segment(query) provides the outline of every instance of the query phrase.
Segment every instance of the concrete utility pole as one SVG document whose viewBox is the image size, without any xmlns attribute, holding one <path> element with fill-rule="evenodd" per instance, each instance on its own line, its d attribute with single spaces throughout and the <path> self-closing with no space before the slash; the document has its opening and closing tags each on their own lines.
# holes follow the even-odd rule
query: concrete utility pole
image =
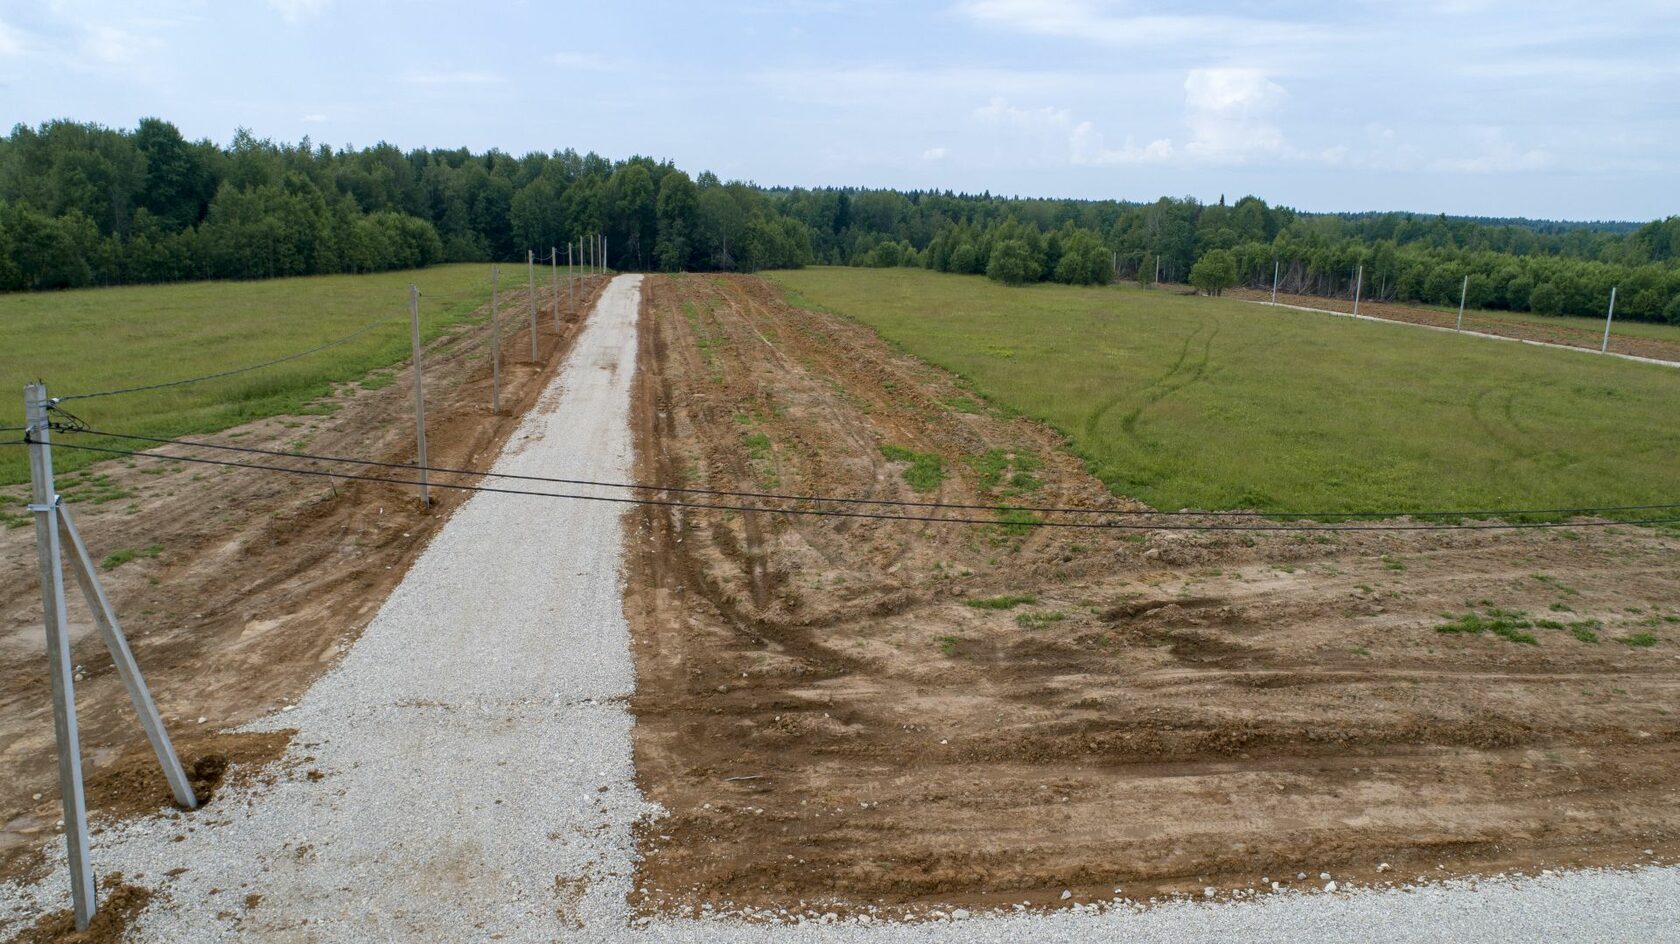
<svg viewBox="0 0 1680 944">
<path fill-rule="evenodd" d="M 1274 279 L 1271 294 L 1271 304 L 1276 305 L 1277 301 L 1277 296 L 1280 268 L 1280 264 L 1279 260 L 1274 260 Z"/>
<path fill-rule="evenodd" d="M 607 237 L 603 234 L 601 237 L 601 270 L 602 274 L 606 274 L 608 267 L 607 256 L 608 244 Z"/>
<path fill-rule="evenodd" d="M 492 407 L 493 414 L 499 415 L 500 365 L 499 321 L 497 312 L 498 306 L 497 292 L 499 271 L 497 266 L 492 265 L 491 335 L 493 388 Z"/>
<path fill-rule="evenodd" d="M 1355 292 L 1353 303 L 1353 315 L 1358 316 L 1360 295 L 1362 287 L 1362 271 L 1363 269 L 1362 264 L 1357 269 Z"/>
<path fill-rule="evenodd" d="M 558 330 L 561 323 L 557 269 L 557 249 L 551 245 L 551 289 L 553 296 L 553 306 L 555 325 Z"/>
<path fill-rule="evenodd" d="M 429 505 L 428 462 L 423 385 L 422 356 L 418 304 L 419 293 L 417 287 L 411 283 L 410 288 L 412 367 L 414 377 L 416 430 L 419 471 L 419 487 L 422 504 Z"/>
<path fill-rule="evenodd" d="M 568 306 L 575 312 L 576 308 L 575 295 L 575 279 L 573 261 L 573 245 L 571 241 L 568 242 Z"/>
<path fill-rule="evenodd" d="M 1610 296 L 1609 306 L 1607 314 L 1606 325 L 1601 346 L 1601 353 L 1607 352 L 1608 344 L 1613 316 L 1617 288 L 1613 286 Z"/>
<path fill-rule="evenodd" d="M 46 388 L 40 383 L 25 387 L 26 424 L 28 428 L 32 492 L 32 501 L 28 508 L 35 516 L 37 553 L 40 575 L 61 802 L 75 928 L 85 931 L 97 909 L 97 894 L 89 854 L 90 846 L 77 715 L 73 687 L 73 665 L 69 641 L 58 520 L 60 507 L 53 479 Z"/>
<path fill-rule="evenodd" d="M 1457 324 L 1455 330 L 1462 331 L 1462 325 L 1465 306 L 1467 297 L 1468 273 L 1464 277 L 1461 289 L 1461 301 L 1458 311 Z"/>
<path fill-rule="evenodd" d="M 196 810 L 198 802 L 110 602 L 98 578 L 91 555 L 55 488 L 51 453 L 50 400 L 44 383 L 25 387 L 25 410 L 32 500 L 26 508 L 35 516 L 37 545 L 61 802 L 74 925 L 79 932 L 87 929 L 97 910 L 97 889 L 93 875 L 74 688 L 74 664 L 69 641 L 62 552 L 68 549 L 73 569 L 98 632 L 129 695 L 134 711 L 155 753 L 178 806 Z"/>
<path fill-rule="evenodd" d="M 534 250 L 528 250 L 528 290 L 530 306 L 531 359 L 534 364 L 538 359 L 538 321 L 536 297 L 534 283 Z"/>
</svg>

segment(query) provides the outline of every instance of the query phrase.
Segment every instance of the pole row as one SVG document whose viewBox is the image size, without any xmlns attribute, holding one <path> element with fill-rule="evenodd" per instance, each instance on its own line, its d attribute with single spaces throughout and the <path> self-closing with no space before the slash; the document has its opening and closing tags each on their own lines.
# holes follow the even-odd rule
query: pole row
<svg viewBox="0 0 1680 944">
<path fill-rule="evenodd" d="M 1616 299 L 1619 286 L 1611 286 L 1605 326 L 1599 352 L 1607 354 Z M 1469 274 L 1465 274 L 1461 286 L 1461 297 L 1454 330 L 1462 333 L 1464 316 L 1467 301 Z M 1353 300 L 1353 315 L 1358 316 L 1361 297 L 1363 265 L 1357 267 Z M 1274 278 L 1272 283 L 1270 303 L 1276 306 L 1279 285 L 1280 267 L 1281 263 L 1279 259 L 1274 259 Z M 1159 260 L 1157 256 L 1157 283 L 1159 280 Z"/>
</svg>

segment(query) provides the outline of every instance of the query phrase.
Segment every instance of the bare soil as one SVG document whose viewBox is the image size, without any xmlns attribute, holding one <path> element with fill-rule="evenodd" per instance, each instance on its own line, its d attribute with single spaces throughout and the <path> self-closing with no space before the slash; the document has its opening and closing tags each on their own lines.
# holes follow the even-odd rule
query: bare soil
<svg viewBox="0 0 1680 944">
<path fill-rule="evenodd" d="M 1680 537 L 1632 527 L 1516 532 L 1371 532 L 1329 535 L 1032 530 L 645 507 L 629 517 L 627 599 L 637 670 L 635 753 L 640 787 L 670 813 L 642 829 L 636 904 L 649 913 L 687 913 L 705 903 L 921 913 L 936 905 L 1056 907 L 1085 901 L 1257 886 L 1317 884 L 1320 871 L 1360 881 L 1672 859 L 1680 850 L 1680 714 Z M 839 317 L 787 307 L 774 286 L 752 277 L 662 276 L 646 279 L 635 414 L 640 480 L 727 489 L 961 502 L 1137 507 L 1108 494 L 1047 427 L 983 407 L 952 377 L 891 349 L 869 330 Z M 1597 620 L 1596 643 L 1538 624 L 1535 644 L 1436 630 L 1453 616 L 1494 607 L 1566 624 Z M 948 477 L 929 491 L 913 492 L 884 444 L 940 456 Z M 1617 641 L 1646 631 L 1657 638 L 1647 647 Z"/>
<path fill-rule="evenodd" d="M 1463 329 L 1493 335 L 1599 350 L 1602 342 L 1602 329 L 1592 330 L 1561 320 L 1554 324 L 1534 323 L 1499 318 L 1477 311 L 1466 310 Z M 1377 318 L 1452 329 L 1457 323 L 1457 313 L 1396 303 L 1361 300 L 1359 314 Z M 1676 362 L 1680 362 L 1680 342 L 1618 334 L 1612 331 L 1609 347 L 1611 352 Z M 1348 299 L 1278 293 L 1278 303 L 1352 314 L 1353 302 Z M 1228 296 L 1251 301 L 1270 301 L 1270 291 L 1245 288 L 1226 289 Z"/>
<path fill-rule="evenodd" d="M 100 883 L 100 906 L 88 928 L 80 932 L 75 931 L 73 914 L 68 909 L 52 912 L 14 937 L 8 944 L 116 944 L 124 939 L 127 928 L 152 899 L 153 893 L 145 887 L 127 883 L 120 873 L 114 873 Z"/>
<path fill-rule="evenodd" d="M 132 458 L 99 464 L 94 471 L 110 476 L 109 500 L 71 506 L 96 561 L 118 550 L 159 546 L 155 558 L 137 557 L 100 574 L 184 761 L 213 806 L 215 789 L 231 769 L 249 774 L 286 750 L 288 735 L 226 733 L 295 701 L 354 642 L 414 559 L 468 493 L 435 487 L 430 508 L 419 504 L 416 488 Z M 39 874 L 45 845 L 60 817 L 51 713 L 32 526 L 0 530 L 0 559 L 8 576 L 0 592 L 0 880 Z M 539 358 L 532 362 L 524 292 L 503 293 L 502 414 L 491 414 L 488 324 L 464 327 L 434 342 L 424 357 L 431 464 L 470 469 L 488 464 L 546 386 L 607 278 L 586 278 L 573 311 L 561 289 L 557 322 L 551 293 L 540 290 Z M 155 811 L 173 803 L 80 595 L 71 589 L 70 616 L 74 661 L 86 678 L 76 685 L 93 823 Z M 412 376 L 406 365 L 342 387 L 313 415 L 270 418 L 202 439 L 213 442 L 413 462 Z M 404 472 L 246 456 L 244 460 L 409 479 Z M 228 453 L 165 446 L 160 452 L 228 459 Z M 97 425 L 98 400 L 83 403 L 82 417 Z M 474 483 L 474 477 L 434 475 L 433 482 Z"/>
</svg>

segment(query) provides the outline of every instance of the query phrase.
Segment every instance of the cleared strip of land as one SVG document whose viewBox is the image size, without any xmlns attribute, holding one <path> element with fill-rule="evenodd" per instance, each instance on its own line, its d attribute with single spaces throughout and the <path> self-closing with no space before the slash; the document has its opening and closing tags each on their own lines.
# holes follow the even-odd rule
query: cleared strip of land
<svg viewBox="0 0 1680 944">
<path fill-rule="evenodd" d="M 1604 319 L 1571 315 L 1551 315 L 1483 309 L 1467 309 L 1463 316 L 1463 331 L 1565 347 L 1598 351 L 1604 341 Z M 1609 342 L 1610 353 L 1661 361 L 1680 362 L 1680 325 L 1623 319 L 1613 321 Z M 1457 307 L 1441 307 L 1364 299 L 1360 305 L 1360 316 L 1380 320 L 1456 329 L 1459 324 Z M 1279 293 L 1277 303 L 1312 310 L 1351 315 L 1352 299 Z M 1271 301 L 1270 291 L 1235 287 L 1226 291 L 1227 296 L 1249 301 Z M 1190 292 L 1189 286 L 1163 285 L 1161 290 Z"/>
</svg>

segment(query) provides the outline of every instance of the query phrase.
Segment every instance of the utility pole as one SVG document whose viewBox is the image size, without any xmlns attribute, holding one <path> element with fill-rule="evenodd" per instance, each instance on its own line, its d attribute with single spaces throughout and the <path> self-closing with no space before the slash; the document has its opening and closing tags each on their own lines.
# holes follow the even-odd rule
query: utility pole
<svg viewBox="0 0 1680 944">
<path fill-rule="evenodd" d="M 500 385 L 500 355 L 498 305 L 498 281 L 499 271 L 497 265 L 492 265 L 491 334 L 493 391 L 492 402 L 493 414 L 500 415 L 499 397 Z"/>
<path fill-rule="evenodd" d="M 25 403 L 33 501 L 27 507 L 35 516 L 37 553 L 40 575 L 62 813 L 75 929 L 86 930 L 97 908 L 97 894 L 89 854 L 90 845 L 75 699 L 62 566 L 59 519 L 60 505 L 53 481 L 48 412 L 49 401 L 44 383 L 25 387 Z"/>
<path fill-rule="evenodd" d="M 570 240 L 568 244 L 568 307 L 575 312 L 576 308 L 575 295 L 575 279 L 573 267 L 573 246 Z"/>
<path fill-rule="evenodd" d="M 1362 287 L 1362 273 L 1363 267 L 1361 263 L 1357 269 L 1355 292 L 1353 303 L 1353 314 L 1357 317 L 1359 308 L 1360 294 Z"/>
<path fill-rule="evenodd" d="M 1461 300 L 1458 312 L 1457 322 L 1455 330 L 1462 331 L 1462 326 L 1464 311 L 1467 297 L 1468 273 L 1464 277 L 1461 289 Z"/>
<path fill-rule="evenodd" d="M 1280 261 L 1275 259 L 1274 262 L 1274 279 L 1271 294 L 1271 304 L 1276 305 L 1277 301 L 1277 295 L 1280 267 Z"/>
<path fill-rule="evenodd" d="M 1606 323 L 1603 339 L 1601 346 L 1601 353 L 1606 353 L 1608 348 L 1608 344 L 1613 316 L 1617 288 L 1613 286 L 1610 296 L 1609 307 L 1607 314 Z"/>
<path fill-rule="evenodd" d="M 553 308 L 555 324 L 558 331 L 561 323 L 557 271 L 557 249 L 551 245 L 551 289 L 553 296 Z"/>
<path fill-rule="evenodd" d="M 421 343 L 418 304 L 419 293 L 417 287 L 411 283 L 410 291 L 412 366 L 414 378 L 416 431 L 419 469 L 419 485 L 422 505 L 430 505 L 428 478 L 428 459 L 426 435 Z"/>
<path fill-rule="evenodd" d="M 531 359 L 534 364 L 538 359 L 538 340 L 537 336 L 538 322 L 536 297 L 534 283 L 534 250 L 528 250 L 528 290 L 530 309 Z"/>
<path fill-rule="evenodd" d="M 608 244 L 606 235 L 602 234 L 601 239 L 601 270 L 602 274 L 606 274 L 608 267 L 607 256 Z"/>
<path fill-rule="evenodd" d="M 84 786 L 62 567 L 63 542 L 67 543 L 73 570 L 102 639 L 178 805 L 192 811 L 199 804 L 106 593 L 97 576 L 93 560 L 69 512 L 56 493 L 53 478 L 49 411 L 53 403 L 42 383 L 25 387 L 25 409 L 33 501 L 27 507 L 36 517 L 38 562 L 40 570 L 62 808 L 74 925 L 79 932 L 87 929 L 97 909 L 97 891 L 92 872 Z"/>
<path fill-rule="evenodd" d="M 1157 253 L 1155 260 L 1155 266 L 1154 285 L 1158 285 L 1160 281 L 1161 258 Z"/>
</svg>

